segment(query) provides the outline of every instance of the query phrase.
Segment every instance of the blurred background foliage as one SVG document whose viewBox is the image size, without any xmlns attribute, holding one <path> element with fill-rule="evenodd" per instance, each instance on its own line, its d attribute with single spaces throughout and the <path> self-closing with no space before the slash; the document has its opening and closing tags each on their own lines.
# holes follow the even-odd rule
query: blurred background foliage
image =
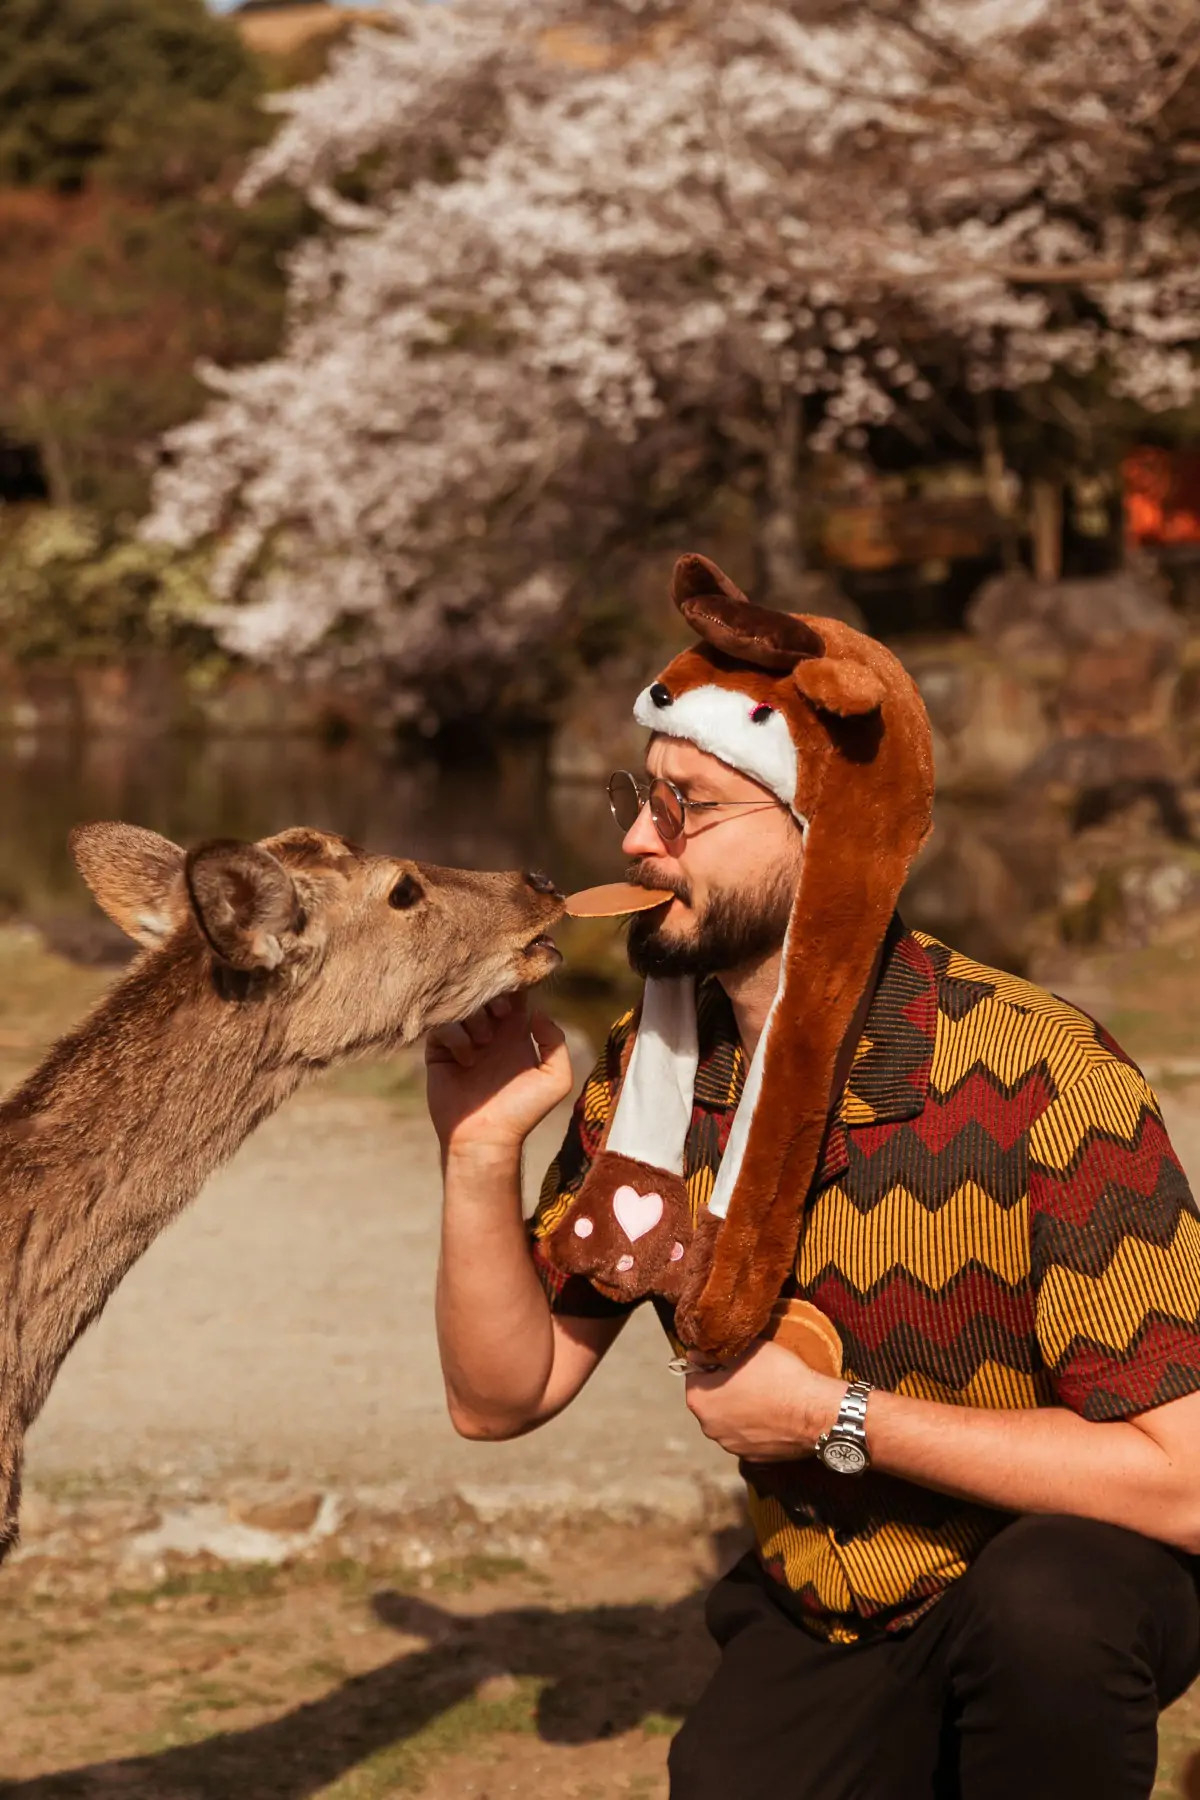
<svg viewBox="0 0 1200 1800">
<path fill-rule="evenodd" d="M 7 0 L 0 12 L 0 370 L 0 430 L 12 443 L 37 446 L 44 497 L 58 507 L 90 507 L 105 527 L 129 526 L 144 508 L 148 484 L 147 446 L 159 432 L 194 413 L 204 396 L 193 369 L 201 357 L 231 365 L 269 355 L 280 340 L 285 288 L 282 258 L 312 223 L 302 198 L 280 189 L 243 208 L 231 193 L 247 156 L 271 131 L 260 101 L 270 86 L 291 79 L 291 70 L 250 53 L 229 21 L 212 17 L 198 0 Z"/>
</svg>

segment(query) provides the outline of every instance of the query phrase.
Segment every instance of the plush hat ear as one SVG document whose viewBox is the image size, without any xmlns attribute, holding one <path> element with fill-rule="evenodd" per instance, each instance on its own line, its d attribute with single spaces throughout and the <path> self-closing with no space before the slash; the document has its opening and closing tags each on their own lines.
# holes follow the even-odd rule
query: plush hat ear
<svg viewBox="0 0 1200 1800">
<path fill-rule="evenodd" d="M 823 656 L 824 644 L 818 633 L 797 616 L 752 604 L 713 562 L 695 553 L 677 559 L 672 584 L 672 598 L 691 627 L 702 640 L 733 658 L 761 668 L 781 672 L 791 670 L 800 659 Z"/>
<path fill-rule="evenodd" d="M 195 920 L 217 956 L 233 968 L 245 971 L 277 968 L 285 956 L 281 940 L 288 932 L 301 928 L 302 908 L 293 879 L 283 864 L 260 845 L 232 840 L 215 840 L 191 850 L 186 859 L 187 890 Z"/>
<path fill-rule="evenodd" d="M 141 946 L 151 948 L 163 942 L 186 916 L 187 904 L 183 877 L 184 853 L 180 847 L 155 832 L 124 823 L 100 822 L 78 826 L 70 833 L 69 846 L 76 865 L 99 905 L 120 929 Z"/>
<path fill-rule="evenodd" d="M 719 596 L 736 603 L 750 604 L 747 597 L 715 563 L 697 552 L 680 555 L 675 564 L 672 576 L 671 597 L 678 608 L 683 612 L 686 602 L 703 597 Z"/>
<path fill-rule="evenodd" d="M 823 657 L 818 660 L 799 663 L 793 671 L 793 679 L 801 694 L 822 711 L 842 717 L 864 716 L 875 711 L 883 704 L 884 686 L 878 675 L 864 664 L 851 660 Z"/>
</svg>

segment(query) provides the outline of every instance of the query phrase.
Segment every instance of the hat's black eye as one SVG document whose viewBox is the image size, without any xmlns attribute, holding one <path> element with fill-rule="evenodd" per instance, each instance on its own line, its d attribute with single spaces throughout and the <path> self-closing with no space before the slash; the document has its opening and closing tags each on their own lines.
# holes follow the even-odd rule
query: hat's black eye
<svg viewBox="0 0 1200 1800">
<path fill-rule="evenodd" d="M 752 722 L 757 724 L 766 722 L 773 714 L 774 709 L 766 703 L 760 703 L 754 707 L 750 715 Z"/>
<path fill-rule="evenodd" d="M 417 904 L 423 897 L 423 889 L 412 873 L 407 873 L 399 880 L 389 894 L 389 905 L 395 910 L 406 910 Z"/>
<path fill-rule="evenodd" d="M 653 704 L 659 709 L 672 705 L 672 694 L 662 682 L 656 682 L 649 688 L 649 696 Z"/>
</svg>

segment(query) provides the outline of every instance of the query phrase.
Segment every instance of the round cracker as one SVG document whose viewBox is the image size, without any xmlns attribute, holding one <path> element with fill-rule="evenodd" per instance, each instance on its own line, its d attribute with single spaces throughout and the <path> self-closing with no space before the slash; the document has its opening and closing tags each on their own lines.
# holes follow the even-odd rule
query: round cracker
<svg viewBox="0 0 1200 1800">
<path fill-rule="evenodd" d="M 650 889 L 623 882 L 617 882 L 590 888 L 568 896 L 565 904 L 567 915 L 578 918 L 592 918 L 627 915 L 648 910 L 662 905 L 675 897 L 671 891 Z"/>
<path fill-rule="evenodd" d="M 811 1303 L 796 1296 L 777 1302 L 772 1311 L 765 1336 L 801 1358 L 807 1365 L 816 1371 L 836 1378 L 842 1375 L 842 1346 L 840 1337 L 831 1320 Z"/>
</svg>

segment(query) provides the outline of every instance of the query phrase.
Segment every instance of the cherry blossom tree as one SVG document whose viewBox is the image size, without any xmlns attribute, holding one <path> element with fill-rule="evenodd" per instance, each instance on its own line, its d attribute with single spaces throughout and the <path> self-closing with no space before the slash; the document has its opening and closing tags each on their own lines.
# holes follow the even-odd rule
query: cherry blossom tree
<svg viewBox="0 0 1200 1800">
<path fill-rule="evenodd" d="M 169 437 L 147 533 L 177 545 L 213 541 L 223 641 L 251 657 L 318 656 L 390 670 L 399 715 L 429 726 L 537 686 L 550 644 L 601 553 L 641 518 L 699 506 L 713 467 L 750 469 L 757 497 L 762 574 L 773 598 L 785 603 L 801 566 L 798 500 L 809 457 L 839 447 L 862 452 L 879 432 L 918 431 L 993 389 L 1070 409 L 1073 383 L 1098 380 L 1115 399 L 1156 411 L 1187 406 L 1197 394 L 1200 27 L 1192 0 L 728 0 L 453 0 L 394 0 L 389 28 L 360 30 L 315 85 L 276 98 L 283 124 L 244 181 L 247 197 L 281 181 L 307 193 L 326 226 L 293 257 L 286 350 L 256 368 L 205 372 L 215 398 L 205 414 Z"/>
</svg>

